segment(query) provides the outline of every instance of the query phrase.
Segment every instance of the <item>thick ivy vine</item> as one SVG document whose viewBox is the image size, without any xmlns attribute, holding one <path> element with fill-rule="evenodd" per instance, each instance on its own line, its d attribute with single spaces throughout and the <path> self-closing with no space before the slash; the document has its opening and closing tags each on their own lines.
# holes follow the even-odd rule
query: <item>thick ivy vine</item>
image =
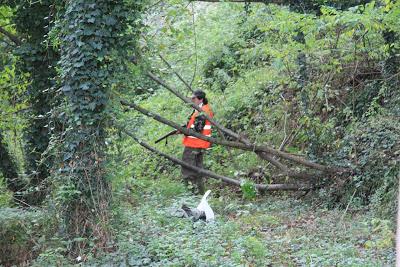
<svg viewBox="0 0 400 267">
<path fill-rule="evenodd" d="M 59 194 L 64 212 L 64 221 L 67 232 L 71 238 L 95 236 L 99 246 L 103 247 L 111 240 L 107 224 L 109 217 L 108 211 L 110 191 L 110 185 L 104 170 L 106 129 L 109 119 L 109 97 L 114 80 L 114 73 L 120 66 L 121 61 L 120 52 L 127 46 L 127 40 L 124 36 L 127 31 L 128 17 L 128 11 L 124 2 L 120 1 L 92 1 L 79 0 L 66 3 L 62 27 L 62 50 L 60 63 L 61 69 L 62 91 L 65 95 L 68 108 L 67 114 L 68 126 L 63 144 L 62 184 Z M 75 242 L 73 251 L 86 246 L 87 242 Z"/>
</svg>

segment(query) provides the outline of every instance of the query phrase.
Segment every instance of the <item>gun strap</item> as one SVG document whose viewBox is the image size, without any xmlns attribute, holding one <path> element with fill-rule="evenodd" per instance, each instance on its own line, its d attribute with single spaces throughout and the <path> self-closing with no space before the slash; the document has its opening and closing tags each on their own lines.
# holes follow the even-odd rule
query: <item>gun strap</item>
<svg viewBox="0 0 400 267">
<path fill-rule="evenodd" d="M 194 108 L 188 119 L 189 120 L 190 120 L 192 116 L 196 111 Z"/>
</svg>

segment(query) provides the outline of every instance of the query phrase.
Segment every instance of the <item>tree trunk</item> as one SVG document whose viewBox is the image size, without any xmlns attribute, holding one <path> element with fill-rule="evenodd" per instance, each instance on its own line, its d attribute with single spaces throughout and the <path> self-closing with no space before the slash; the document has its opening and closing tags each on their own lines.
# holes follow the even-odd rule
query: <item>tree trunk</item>
<svg viewBox="0 0 400 267">
<path fill-rule="evenodd" d="M 87 240 L 73 242 L 72 255 L 76 256 L 89 246 L 88 238 L 95 241 L 94 249 L 109 250 L 112 237 L 109 227 L 110 215 L 109 209 L 111 189 L 110 181 L 106 179 L 105 166 L 105 143 L 108 114 L 107 110 L 109 95 L 112 85 L 113 75 L 117 68 L 116 50 L 122 46 L 123 41 L 120 36 L 126 29 L 126 13 L 123 1 L 76 0 L 66 2 L 65 13 L 62 26 L 62 53 L 60 63 L 62 72 L 63 92 L 66 97 L 68 108 L 68 125 L 63 143 L 63 162 L 61 162 L 63 190 L 65 196 L 67 190 L 69 196 L 62 199 L 64 225 L 69 239 L 87 238 Z"/>
<path fill-rule="evenodd" d="M 17 8 L 14 20 L 17 32 L 23 37 L 24 41 L 17 50 L 17 54 L 23 59 L 17 65 L 20 72 L 30 74 L 30 83 L 27 89 L 28 100 L 31 110 L 29 124 L 24 135 L 26 140 L 26 145 L 25 149 L 26 157 L 26 171 L 29 178 L 30 193 L 26 196 L 26 200 L 29 204 L 34 205 L 40 204 L 46 195 L 48 188 L 46 179 L 49 175 L 49 167 L 52 163 L 50 157 L 42 157 L 49 144 L 49 114 L 53 106 L 55 97 L 55 85 L 54 78 L 56 75 L 55 67 L 59 57 L 53 47 L 46 44 L 47 36 L 53 23 L 54 10 L 51 9 L 55 1 L 46 0 L 30 2 L 24 0 Z"/>
</svg>

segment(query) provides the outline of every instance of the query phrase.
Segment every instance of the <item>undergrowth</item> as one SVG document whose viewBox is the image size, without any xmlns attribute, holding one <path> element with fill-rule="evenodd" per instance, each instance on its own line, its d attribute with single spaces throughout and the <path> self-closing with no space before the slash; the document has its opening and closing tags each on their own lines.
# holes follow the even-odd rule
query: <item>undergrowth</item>
<svg viewBox="0 0 400 267">
<path fill-rule="evenodd" d="M 211 185 L 212 193 L 209 202 L 216 215 L 216 221 L 209 223 L 201 221 L 194 222 L 189 218 L 182 218 L 179 209 L 183 203 L 195 208 L 200 200 L 200 196 L 194 196 L 178 181 L 165 176 L 158 179 L 150 178 L 138 178 L 128 181 L 135 190 L 124 192 L 125 200 L 114 207 L 117 250 L 99 257 L 89 258 L 85 265 L 94 266 L 269 266 L 385 266 L 394 264 L 394 234 L 392 222 L 374 217 L 373 213 L 359 212 L 351 206 L 346 210 L 338 209 L 329 210 L 317 205 L 312 200 L 296 199 L 293 195 L 275 194 L 259 197 L 252 201 L 242 200 L 229 190 L 220 190 Z M 38 266 L 51 263 L 55 255 L 40 256 L 34 265 Z"/>
</svg>

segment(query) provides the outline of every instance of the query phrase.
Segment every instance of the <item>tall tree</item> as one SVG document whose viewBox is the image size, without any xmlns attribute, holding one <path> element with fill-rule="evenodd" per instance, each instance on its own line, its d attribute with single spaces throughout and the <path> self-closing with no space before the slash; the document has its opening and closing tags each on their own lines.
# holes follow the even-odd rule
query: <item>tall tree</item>
<svg viewBox="0 0 400 267">
<path fill-rule="evenodd" d="M 111 238 L 108 228 L 110 195 L 110 183 L 107 179 L 104 166 L 105 160 L 105 143 L 107 122 L 109 118 L 108 111 L 109 96 L 113 82 L 114 73 L 116 68 L 120 68 L 118 52 L 125 44 L 124 32 L 126 31 L 128 11 L 124 1 L 86 0 L 67 1 L 63 18 L 62 31 L 61 68 L 62 90 L 66 97 L 68 108 L 67 114 L 68 126 L 64 136 L 63 147 L 64 152 L 62 174 L 63 192 L 69 191 L 68 196 L 63 198 L 63 211 L 64 225 L 70 238 L 83 237 L 94 237 L 98 247 L 106 248 Z M 87 246 L 87 242 L 75 242 L 73 251 L 77 251 Z M 135 4 L 133 4 L 130 14 L 135 12 Z"/>
<path fill-rule="evenodd" d="M 30 178 L 30 187 L 35 188 L 30 195 L 26 196 L 26 200 L 31 204 L 39 204 L 44 198 L 46 194 L 47 188 L 45 180 L 49 175 L 49 168 L 51 163 L 49 158 L 44 158 L 43 155 L 49 144 L 49 116 L 54 100 L 54 77 L 56 76 L 55 65 L 59 58 L 58 54 L 48 42 L 47 37 L 52 24 L 54 13 L 53 1 L 48 0 L 38 1 L 27 1 L 18 1 L 14 20 L 16 29 L 20 38 L 24 41 L 21 42 L 17 52 L 21 59 L 18 66 L 21 73 L 29 73 L 30 77 L 30 84 L 27 91 L 28 100 L 31 110 L 30 124 L 27 128 L 25 135 L 26 139 L 26 146 L 27 172 Z"/>
</svg>

